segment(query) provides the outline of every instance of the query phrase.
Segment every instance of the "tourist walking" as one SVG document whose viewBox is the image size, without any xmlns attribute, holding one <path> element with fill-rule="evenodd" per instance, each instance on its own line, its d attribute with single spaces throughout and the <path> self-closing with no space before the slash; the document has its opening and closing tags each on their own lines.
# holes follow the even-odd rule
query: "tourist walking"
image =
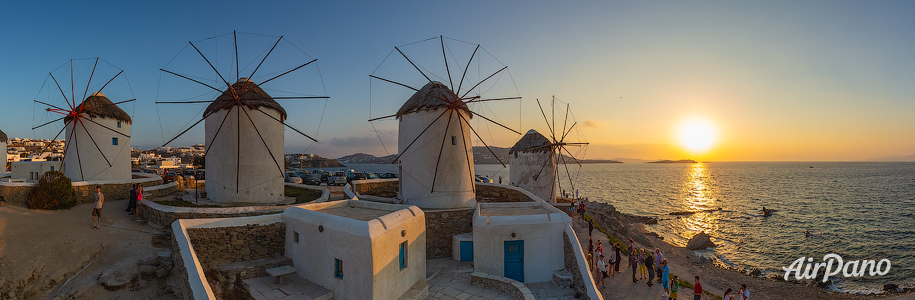
<svg viewBox="0 0 915 300">
<path fill-rule="evenodd" d="M 136 220 L 137 222 L 141 221 L 139 210 L 140 206 L 142 205 L 143 199 L 143 187 L 142 183 L 137 185 L 136 198 L 136 202 L 135 206 L 136 212 L 135 211 L 136 216 Z"/>
<path fill-rule="evenodd" d="M 597 268 L 598 266 L 598 274 L 599 281 L 598 283 L 600 287 L 604 287 L 604 280 L 607 276 L 606 270 L 606 266 L 604 262 L 604 256 L 600 255 L 598 259 Z"/>
<path fill-rule="evenodd" d="M 638 255 L 639 269 L 640 279 L 646 279 L 647 277 L 647 270 L 645 265 L 646 255 L 645 257 L 646 252 L 643 248 L 638 250 Z"/>
<path fill-rule="evenodd" d="M 618 266 L 618 259 L 619 259 L 616 251 L 615 250 L 615 246 L 611 246 L 610 258 L 608 261 L 609 263 L 607 267 L 607 272 L 610 276 L 614 276 L 616 271 L 614 266 Z"/>
<path fill-rule="evenodd" d="M 678 276 L 674 276 L 671 283 L 670 292 L 668 298 L 668 300 L 676 300 L 678 296 L 678 292 L 680 285 Z"/>
<path fill-rule="evenodd" d="M 136 190 L 137 184 L 133 183 L 131 188 L 129 192 L 129 197 L 128 206 L 125 212 L 128 212 L 128 215 L 133 215 L 134 213 L 134 209 L 136 206 Z"/>
<path fill-rule="evenodd" d="M 99 229 L 100 222 L 101 216 L 101 211 L 103 204 L 104 200 L 104 196 L 101 191 L 100 186 L 95 186 L 97 187 L 97 191 L 95 195 L 95 205 L 92 211 L 93 226 L 91 227 L 94 229 Z"/>
<path fill-rule="evenodd" d="M 593 220 L 588 222 L 589 238 L 590 236 L 591 238 L 594 227 Z"/>
<path fill-rule="evenodd" d="M 731 288 L 728 288 L 725 292 L 722 299 L 725 300 L 734 300 L 734 295 L 731 294 L 732 290 Z"/>
<path fill-rule="evenodd" d="M 498 181 L 498 182 L 501 186 L 502 182 L 502 176 L 499 176 Z"/>
<path fill-rule="evenodd" d="M 749 292 L 746 286 L 746 284 L 741 284 L 741 288 L 737 291 L 737 295 L 740 297 L 739 300 L 748 300 L 749 298 Z"/>
<path fill-rule="evenodd" d="M 583 201 L 579 201 L 580 204 L 579 209 L 579 213 L 582 218 L 584 218 L 585 210 L 585 203 Z"/>
<path fill-rule="evenodd" d="M 694 300 L 701 300 L 701 296 L 703 291 L 702 286 L 699 280 L 699 276 L 695 276 L 694 288 L 693 295 Z"/>
<path fill-rule="evenodd" d="M 656 274 L 658 274 L 659 277 L 661 273 L 661 261 L 663 260 L 663 256 L 661 253 L 659 248 L 656 248 L 655 254 L 655 258 Z M 662 279 L 663 278 L 658 277 L 658 283 L 661 283 Z"/>
<path fill-rule="evenodd" d="M 653 258 L 650 252 L 646 253 L 645 265 L 648 275 L 647 279 L 647 284 L 649 287 L 653 286 L 653 281 L 655 277 L 654 259 Z"/>
<path fill-rule="evenodd" d="M 659 273 L 661 277 L 661 282 L 666 294 L 668 294 L 669 296 L 670 290 L 668 285 L 669 269 L 668 263 L 667 259 L 663 259 L 660 263 L 662 267 L 659 269 L 661 270 Z"/>
<path fill-rule="evenodd" d="M 636 277 L 636 275 L 638 267 L 638 260 L 636 252 L 638 252 L 631 248 L 630 247 L 629 256 L 629 265 L 632 269 L 632 279 L 633 283 L 637 282 L 638 280 Z"/>
<path fill-rule="evenodd" d="M 621 251 L 619 243 L 617 241 L 614 246 L 614 250 L 615 250 L 614 254 L 616 257 L 615 263 L 614 264 L 615 268 L 615 272 L 618 273 L 620 272 L 619 267 L 621 263 L 622 258 L 621 255 Z"/>
<path fill-rule="evenodd" d="M 603 253 L 602 241 L 598 240 L 596 250 L 602 257 Z"/>
</svg>

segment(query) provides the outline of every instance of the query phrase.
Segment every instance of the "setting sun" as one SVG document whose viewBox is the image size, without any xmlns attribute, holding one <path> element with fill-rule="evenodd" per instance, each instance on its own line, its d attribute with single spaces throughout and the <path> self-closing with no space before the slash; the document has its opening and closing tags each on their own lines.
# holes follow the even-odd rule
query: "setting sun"
<svg viewBox="0 0 915 300">
<path fill-rule="evenodd" d="M 708 150 L 714 142 L 715 134 L 713 127 L 710 123 L 704 120 L 690 120 L 680 125 L 679 132 L 679 137 L 681 145 L 693 152 L 700 152 Z"/>
</svg>

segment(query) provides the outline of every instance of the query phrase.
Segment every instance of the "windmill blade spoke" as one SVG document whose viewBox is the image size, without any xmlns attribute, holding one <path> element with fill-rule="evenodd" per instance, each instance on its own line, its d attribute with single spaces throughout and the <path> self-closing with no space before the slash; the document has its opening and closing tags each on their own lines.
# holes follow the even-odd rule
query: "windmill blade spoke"
<svg viewBox="0 0 915 300">
<path fill-rule="evenodd" d="M 478 99 L 465 102 L 466 103 L 472 103 L 483 102 L 492 101 L 511 100 L 518 100 L 523 98 L 521 97 L 506 97 L 504 98 L 498 98 L 482 99 Z"/>
<path fill-rule="evenodd" d="M 277 163 L 276 158 L 273 154 L 271 149 L 270 149 L 262 135 L 260 134 L 258 129 L 248 113 L 244 108 L 245 107 L 239 107 L 242 112 L 244 112 L 247 118 L 255 130 L 256 133 L 260 139 L 270 155 L 272 160 L 273 160 L 278 168 L 279 171 L 281 176 L 283 176 L 283 168 Z"/>
<path fill-rule="evenodd" d="M 82 99 L 86 99 L 87 93 L 88 95 L 88 90 L 95 72 L 99 58 L 97 57 L 91 73 L 88 81 L 87 84 L 86 88 L 84 92 L 84 97 L 83 95 Z"/>
<path fill-rule="evenodd" d="M 475 130 L 470 124 L 468 120 L 462 115 L 459 113 L 458 115 L 462 120 L 468 124 L 468 126 L 471 130 L 478 138 L 490 152 L 500 163 L 503 167 L 507 167 L 506 166 L 501 160 L 485 142 L 482 138 Z"/>
<path fill-rule="evenodd" d="M 74 125 L 74 130 L 72 130 L 70 134 L 66 140 L 65 141 L 65 145 L 64 154 L 61 161 L 61 171 L 62 173 L 65 167 L 65 161 L 67 157 L 68 150 L 73 141 L 72 138 L 76 131 L 76 129 Z M 65 123 L 64 129 L 65 129 L 67 125 Z"/>
<path fill-rule="evenodd" d="M 400 157 L 405 154 L 408 149 L 433 125 L 447 112 L 450 110 L 446 109 L 436 118 L 415 138 L 414 139 L 407 147 L 399 151 L 400 153 L 393 159 L 392 164 L 397 162 Z"/>
<path fill-rule="evenodd" d="M 551 159 L 545 160 L 545 161 L 541 168 L 536 175 L 537 176 L 539 177 L 542 173 L 546 166 L 554 159 L 551 158 L 555 155 L 552 149 L 550 151 Z M 553 146 L 551 145 L 547 145 L 551 147 Z"/>
<path fill-rule="evenodd" d="M 472 160 L 467 150 L 463 151 L 467 160 L 468 165 L 468 169 L 471 182 L 471 188 L 472 192 L 475 192 L 475 181 L 473 169 L 471 165 L 472 165 Z M 467 147 L 464 144 L 466 140 L 465 131 L 463 128 L 462 122 L 460 125 L 461 133 L 462 141 L 461 139 L 462 147 Z M 472 152 L 472 144 L 470 148 Z"/>
<path fill-rule="evenodd" d="M 84 119 L 86 120 L 96 124 L 111 131 L 126 137 L 129 138 L 130 138 L 130 136 L 126 134 L 122 133 L 107 126 L 101 124 L 90 119 Z M 81 118 L 80 120 L 82 120 Z"/>
<path fill-rule="evenodd" d="M 565 152 L 569 154 L 569 157 L 575 161 L 579 166 L 582 166 L 580 162 L 573 156 L 571 152 L 566 149 L 564 148 L 566 147 L 560 147 L 561 150 L 565 150 Z M 560 151 L 560 155 L 562 155 L 561 153 Z"/>
<path fill-rule="evenodd" d="M 395 114 L 393 115 L 391 115 L 380 117 L 375 118 L 367 120 L 370 122 L 374 121 L 389 118 L 398 116 Z"/>
<path fill-rule="evenodd" d="M 238 54 L 237 39 L 236 31 L 234 29 L 233 31 L 233 37 L 235 52 L 236 75 L 236 80 L 237 82 L 240 73 L 239 58 Z"/>
<path fill-rule="evenodd" d="M 101 88 L 97 91 L 100 92 L 109 84 L 121 74 L 125 71 L 122 70 L 118 73 L 103 85 L 102 88 Z"/>
<path fill-rule="evenodd" d="M 472 91 L 481 84 L 494 76 L 499 73 L 508 68 L 508 66 L 506 66 L 501 69 L 490 75 L 481 81 L 479 82 L 471 88 L 463 95 L 460 97 L 462 98 L 464 97 Z"/>
<path fill-rule="evenodd" d="M 49 148 L 53 145 L 53 141 L 57 139 L 60 135 L 62 133 L 63 133 L 66 128 L 66 123 L 59 132 L 51 141 L 46 147 L 39 152 L 38 152 L 39 154 L 43 153 Z"/>
<path fill-rule="evenodd" d="M 410 64 L 426 78 L 428 82 L 433 82 L 414 62 L 408 57 L 397 47 L 394 48 L 410 63 Z"/>
<path fill-rule="evenodd" d="M 61 108 L 57 106 L 52 105 L 47 103 L 36 100 L 32 100 L 35 102 L 46 105 L 50 107 L 52 107 L 61 110 L 67 110 L 62 108 Z"/>
<path fill-rule="evenodd" d="M 318 59 L 313 59 L 312 61 L 308 62 L 290 70 L 278 75 L 271 78 L 265 81 L 261 82 L 260 86 L 261 85 L 263 85 L 267 83 L 268 82 L 280 77 L 297 70 L 303 67 L 316 61 Z"/>
<path fill-rule="evenodd" d="M 66 116 L 43 124 L 32 128 L 32 130 L 34 130 L 36 129 L 50 124 L 64 119 Z"/>
<path fill-rule="evenodd" d="M 454 88 L 453 81 L 450 72 L 450 70 L 447 57 L 445 51 L 443 35 L 440 35 L 440 38 L 442 49 L 443 58 L 445 63 L 446 68 L 446 72 L 448 76 L 449 80 L 449 87 L 453 92 Z"/>
<path fill-rule="evenodd" d="M 205 116 L 204 118 L 202 118 L 186 129 L 167 142 L 162 145 L 162 147 L 164 147 L 168 144 L 175 140 L 193 128 L 201 122 L 205 120 Z"/>
<path fill-rule="evenodd" d="M 211 103 L 217 101 L 215 100 L 208 100 L 206 101 L 158 101 L 154 103 L 157 104 L 186 104 L 205 103 Z"/>
<path fill-rule="evenodd" d="M 378 79 L 387 82 L 402 86 L 408 88 L 417 92 L 420 92 L 431 97 L 433 97 L 443 101 L 447 103 L 451 103 L 453 101 L 446 100 L 445 98 L 436 96 L 431 94 L 412 87 L 401 83 L 386 79 L 372 75 L 368 75 L 372 78 Z"/>
<path fill-rule="evenodd" d="M 85 181 L 85 178 L 81 164 L 81 158 L 79 150 L 78 135 L 74 135 L 74 141 L 77 145 L 76 146 L 76 151 L 78 164 L 80 172 L 80 181 Z M 73 124 L 74 124 L 74 128 L 73 130 L 75 134 L 77 124 L 78 124 L 80 119 L 74 119 Z"/>
<path fill-rule="evenodd" d="M 564 157 L 560 154 L 561 159 L 562 157 L 564 167 L 565 169 L 570 182 L 570 187 L 571 185 L 572 190 L 575 190 L 574 183 L 570 174 L 570 172 L 568 168 L 568 164 L 566 162 Z"/>
<path fill-rule="evenodd" d="M 93 137 L 92 136 L 85 127 L 86 126 L 82 126 L 82 127 L 89 137 L 92 142 L 96 147 L 99 152 L 103 157 L 106 161 L 106 162 L 109 166 L 109 168 L 113 166 L 111 164 L 110 162 L 107 158 L 104 153 L 100 148 L 96 142 L 95 142 Z"/>
<path fill-rule="evenodd" d="M 547 124 L 549 131 L 550 129 L 550 134 L 554 136 L 552 127 L 550 124 L 549 120 L 546 116 L 544 111 L 543 111 L 541 103 L 540 104 L 539 99 L 536 99 L 537 102 L 541 112 Z M 552 141 L 555 142 L 555 139 Z"/>
<path fill-rule="evenodd" d="M 280 123 L 293 130 L 309 139 L 310 139 L 315 142 L 319 142 L 317 140 L 304 133 L 303 132 L 280 120 L 264 111 L 259 108 L 255 108 L 257 110 L 271 118 Z"/>
<path fill-rule="evenodd" d="M 75 110 L 75 108 L 74 104 L 70 102 L 70 101 L 66 96 L 55 77 L 54 77 L 52 73 L 48 72 L 50 76 L 57 86 L 62 96 L 63 96 L 71 110 Z"/>
<path fill-rule="evenodd" d="M 585 142 L 581 143 L 562 143 L 565 145 L 577 146 L 584 145 L 589 145 L 589 143 Z"/>
<path fill-rule="evenodd" d="M 227 86 L 231 89 L 232 89 L 231 84 L 229 84 L 221 74 L 206 57 L 193 43 L 189 41 L 189 43 L 198 53 L 208 64 L 213 70 Z"/>
<path fill-rule="evenodd" d="M 442 154 L 446 140 L 448 136 L 448 129 L 450 128 L 450 124 L 455 110 L 449 109 L 449 115 L 445 130 L 444 132 L 440 149 L 437 159 L 434 173 L 433 180 L 430 190 L 430 192 L 434 192 L 434 189 L 436 181 Z"/>
<path fill-rule="evenodd" d="M 553 96 L 551 104 L 551 115 L 553 127 L 556 127 L 555 116 L 555 96 Z M 554 130 L 551 130 L 552 136 L 552 138 L 555 144 L 557 141 L 556 136 Z"/>
<path fill-rule="evenodd" d="M 560 142 L 564 141 L 565 137 L 570 133 L 577 123 L 576 121 L 570 128 L 569 126 L 569 130 L 563 134 L 561 140 L 560 138 Z"/>
<path fill-rule="evenodd" d="M 180 74 L 166 70 L 162 69 L 158 70 L 163 71 L 176 76 L 186 79 L 199 84 L 203 85 L 216 91 L 220 93 L 223 93 L 223 91 L 216 88 L 205 83 L 199 81 Z"/>
<path fill-rule="evenodd" d="M 279 36 L 281 37 L 279 38 L 268 52 L 257 66 L 252 72 L 250 76 L 247 78 L 253 78 L 254 75 L 263 63 L 272 52 L 281 40 L 282 40 L 283 36 Z M 237 58 L 237 53 L 236 56 Z"/>
<path fill-rule="evenodd" d="M 568 117 L 569 107 L 568 103 L 567 106 L 566 104 L 567 108 L 564 119 L 563 129 L 562 133 L 563 131 L 562 139 L 560 139 L 560 141 L 561 143 L 567 133 L 566 129 Z M 569 128 L 569 131 L 571 131 L 571 128 Z M 574 123 L 573 126 L 574 128 Z"/>
<path fill-rule="evenodd" d="M 521 133 L 517 131 L 499 123 L 477 113 L 472 111 L 470 111 L 470 113 L 476 116 L 478 116 L 486 120 L 502 127 L 516 133 L 520 135 Z"/>
<path fill-rule="evenodd" d="M 228 116 L 235 107 L 236 106 L 230 106 L 224 117 L 220 123 L 220 124 L 209 143 L 205 144 L 206 148 L 204 155 L 205 156 L 208 154 L 209 150 L 213 148 L 213 143 L 220 132 Z M 209 116 L 208 114 L 204 119 Z M 198 123 L 200 122 L 199 120 Z"/>
<path fill-rule="evenodd" d="M 472 62 L 476 52 L 477 52 L 480 46 L 479 44 L 478 44 L 472 54 L 467 64 L 466 64 L 457 90 L 452 90 L 456 93 L 458 93 L 461 89 L 464 80 L 466 76 L 466 74 L 469 69 L 471 62 Z"/>
</svg>

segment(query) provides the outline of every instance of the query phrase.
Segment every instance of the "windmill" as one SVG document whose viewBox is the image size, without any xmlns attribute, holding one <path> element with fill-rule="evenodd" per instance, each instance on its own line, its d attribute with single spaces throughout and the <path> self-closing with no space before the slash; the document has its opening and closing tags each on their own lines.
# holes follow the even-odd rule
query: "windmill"
<svg viewBox="0 0 915 300">
<path fill-rule="evenodd" d="M 47 146 L 37 153 L 41 155 L 54 145 L 53 141 L 66 131 L 61 170 L 74 181 L 130 180 L 130 127 L 132 123 L 131 117 L 116 105 L 134 101 L 135 98 L 117 102 L 113 102 L 101 92 L 113 81 L 121 75 L 124 71 L 103 60 L 102 70 L 98 68 L 100 59 L 95 57 L 81 96 L 82 101 L 78 103 L 76 99 L 79 89 L 76 82 L 82 80 L 88 66 L 79 75 L 75 75 L 73 59 L 48 74 L 56 87 L 51 87 L 47 79 L 39 94 L 40 98 L 43 94 L 48 97 L 44 101 L 32 100 L 39 105 L 46 106 L 45 111 L 63 116 L 34 127 L 32 131 L 64 120 L 64 125 Z M 69 97 L 66 92 L 66 86 L 62 87 L 53 72 L 69 67 L 70 74 Z M 97 73 L 113 73 L 119 71 L 98 87 L 99 82 L 93 82 Z M 115 91 L 119 95 L 133 94 L 127 81 L 127 89 L 121 88 Z M 83 64 L 91 59 L 76 60 L 79 64 Z"/>
<path fill-rule="evenodd" d="M 299 92 L 272 90 L 289 96 L 270 96 L 264 86 L 317 61 L 312 58 L 302 59 L 290 67 L 282 67 L 274 60 L 271 74 L 255 77 L 284 38 L 280 36 L 269 49 L 256 56 L 252 62 L 259 60 L 246 77 L 239 75 L 244 70 L 239 64 L 239 53 L 237 33 L 233 31 L 231 40 L 234 47 L 234 60 L 230 61 L 236 80 L 231 84 L 217 68 L 218 63 L 212 62 L 194 42 L 188 42 L 199 57 L 186 63 L 199 67 L 207 66 L 205 72 L 191 70 L 186 74 L 160 68 L 160 72 L 183 79 L 199 88 L 205 88 L 207 93 L 180 101 L 157 101 L 156 104 L 208 104 L 200 119 L 163 144 L 163 148 L 205 120 L 206 163 L 207 177 L 206 189 L 210 199 L 221 202 L 249 202 L 272 203 L 282 201 L 284 197 L 283 183 L 285 162 L 284 155 L 284 128 L 288 127 L 311 141 L 318 141 L 287 123 L 287 111 L 275 100 L 328 99 L 327 96 L 310 95 Z M 224 85 L 221 89 L 205 82 L 214 72 L 217 79 L 215 86 Z M 285 82 L 285 87 L 300 87 L 299 82 Z M 303 55 L 289 55 L 298 60 Z M 260 78 L 267 78 L 258 83 L 254 82 Z M 212 94 L 214 90 L 218 95 L 213 99 Z M 211 97 L 206 100 L 199 100 L 205 97 Z M 203 41 L 219 38 L 215 37 Z"/>
<path fill-rule="evenodd" d="M 556 114 L 556 97 L 552 98 L 551 109 L 552 123 L 547 117 L 538 98 L 537 102 L 549 130 L 549 138 L 532 129 L 525 134 L 510 150 L 510 176 L 511 184 L 528 190 L 548 202 L 555 202 L 557 190 L 563 190 L 562 177 L 568 178 L 568 186 L 570 192 L 575 190 L 573 177 L 568 165 L 573 162 L 581 167 L 579 160 L 567 147 L 585 147 L 590 143 L 569 141 L 581 134 L 572 134 L 577 124 L 572 115 L 573 121 L 570 127 L 568 123 L 571 114 L 569 104 L 565 104 L 565 114 L 561 115 L 563 126 L 562 130 L 558 131 L 558 125 L 555 120 Z M 560 170 L 560 162 L 565 170 Z M 584 151 L 576 151 L 580 154 Z"/>
<path fill-rule="evenodd" d="M 424 66 L 403 52 L 403 46 L 394 47 L 391 53 L 397 52 L 409 66 L 399 74 L 418 72 L 423 78 L 414 77 L 409 83 L 422 83 L 423 87 L 417 88 L 409 84 L 372 74 L 369 81 L 376 80 L 415 92 L 395 114 L 370 119 L 369 122 L 392 118 L 399 119 L 398 142 L 399 153 L 392 162 L 399 165 L 400 180 L 398 196 L 405 202 L 424 208 L 449 208 L 472 207 L 476 204 L 472 137 L 479 139 L 493 156 L 499 159 L 471 123 L 472 118 L 477 117 L 515 133 L 520 133 L 471 109 L 472 105 L 490 101 L 517 100 L 521 97 L 483 97 L 483 93 L 491 89 L 508 67 L 504 65 L 494 72 L 482 74 L 479 80 L 472 80 L 467 76 L 472 64 L 479 61 L 480 44 L 473 44 L 473 51 L 465 64 L 454 63 L 453 47 L 447 45 L 444 37 L 440 36 L 408 45 L 437 40 L 441 48 L 440 56 L 434 50 L 418 54 L 432 62 Z M 446 75 L 436 75 L 432 68 L 437 68 L 440 73 Z M 452 59 L 448 58 L 447 52 L 452 52 Z M 433 80 L 430 76 L 437 77 L 440 81 Z M 453 74 L 452 69 L 461 76 Z M 482 90 L 484 83 L 488 88 Z"/>
</svg>

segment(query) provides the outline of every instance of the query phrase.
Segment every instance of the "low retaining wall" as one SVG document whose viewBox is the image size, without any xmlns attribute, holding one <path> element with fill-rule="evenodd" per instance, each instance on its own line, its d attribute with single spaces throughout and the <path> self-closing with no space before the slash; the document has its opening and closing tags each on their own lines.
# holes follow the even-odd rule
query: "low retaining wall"
<svg viewBox="0 0 915 300">
<path fill-rule="evenodd" d="M 571 225 L 567 225 L 563 233 L 564 249 L 564 256 L 565 268 L 572 276 L 572 288 L 576 293 L 581 295 L 582 299 L 597 300 L 603 300 L 602 296 L 597 290 L 596 284 L 593 279 L 590 273 L 587 262 L 578 240 Z"/>
<path fill-rule="evenodd" d="M 540 199 L 527 191 L 517 187 L 506 185 L 483 183 L 476 183 L 476 198 L 478 203 L 505 202 L 534 202 Z"/>
<path fill-rule="evenodd" d="M 453 236 L 460 234 L 469 233 L 473 232 L 473 215 L 476 208 L 464 208 L 460 209 L 436 210 L 427 209 L 423 209 L 426 221 L 426 258 L 452 257 L 453 252 Z"/>
<path fill-rule="evenodd" d="M 273 251 L 272 256 L 278 248 L 281 256 L 284 251 L 285 225 L 281 215 L 269 215 L 250 217 L 218 219 L 198 219 L 178 220 L 171 224 L 173 235 L 173 257 L 175 264 L 173 271 L 178 276 L 180 293 L 184 299 L 216 299 L 220 293 L 219 289 L 215 291 L 205 273 L 210 272 L 211 264 L 223 261 L 233 262 L 237 259 L 246 257 L 242 254 L 244 248 L 252 244 L 263 244 L 268 252 Z M 226 253 L 227 255 L 219 256 L 219 253 Z M 220 282 L 214 282 L 218 288 Z M 199 250 L 202 258 L 197 256 Z M 214 259 L 217 255 L 222 259 Z M 277 233 L 283 237 L 277 238 Z"/>
<path fill-rule="evenodd" d="M 145 218 L 149 224 L 160 227 L 167 228 L 175 221 L 181 219 L 229 218 L 234 217 L 244 217 L 257 216 L 281 213 L 290 207 L 296 206 L 295 204 L 282 206 L 256 206 L 234 207 L 177 207 L 164 205 L 149 201 L 145 201 L 140 207 L 141 217 Z M 286 186 L 291 186 L 297 188 L 304 188 L 322 191 L 322 196 L 315 202 L 323 202 L 330 198 L 330 191 L 325 187 L 316 187 L 299 184 L 295 184 L 287 183 Z"/>
<path fill-rule="evenodd" d="M 369 180 L 359 180 L 351 182 L 353 192 L 358 195 L 369 195 L 387 198 L 392 198 L 396 197 L 399 190 L 399 179 L 371 179 Z"/>
<path fill-rule="evenodd" d="M 491 275 L 480 272 L 473 272 L 471 275 L 471 284 L 484 288 L 500 291 L 512 296 L 516 299 L 531 300 L 537 300 L 529 289 L 523 284 L 515 280 L 506 277 L 495 275 Z"/>
<path fill-rule="evenodd" d="M 132 175 L 139 178 L 124 180 L 96 181 L 92 181 L 72 182 L 78 203 L 94 203 L 95 186 L 101 186 L 102 193 L 104 194 L 107 201 L 126 200 L 129 196 L 129 191 L 133 183 L 139 183 L 147 187 L 162 185 L 162 178 L 156 175 L 132 173 Z M 23 205 L 27 204 L 29 191 L 35 186 L 35 182 L 0 182 L 0 195 L 9 203 L 15 203 Z"/>
</svg>

